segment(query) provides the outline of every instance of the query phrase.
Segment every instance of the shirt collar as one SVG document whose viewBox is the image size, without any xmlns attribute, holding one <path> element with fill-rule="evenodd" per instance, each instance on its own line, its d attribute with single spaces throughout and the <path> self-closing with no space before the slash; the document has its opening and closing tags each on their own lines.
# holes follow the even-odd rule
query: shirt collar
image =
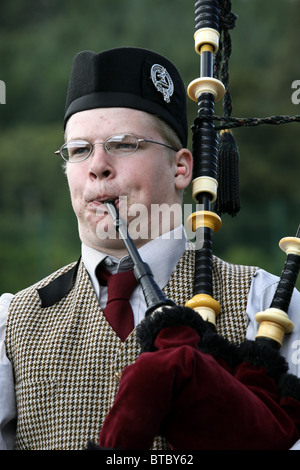
<svg viewBox="0 0 300 470">
<path fill-rule="evenodd" d="M 155 280 L 161 289 L 166 285 L 179 260 L 183 254 L 186 248 L 187 239 L 184 227 L 182 225 L 169 232 L 157 238 L 152 240 L 138 250 L 142 259 L 150 266 Z M 111 256 L 82 244 L 82 259 L 88 272 L 97 295 L 99 294 L 99 287 L 95 272 L 99 263 L 104 262 L 107 268 L 113 272 L 124 271 L 132 268 L 132 263 L 129 254 L 120 259 Z"/>
</svg>

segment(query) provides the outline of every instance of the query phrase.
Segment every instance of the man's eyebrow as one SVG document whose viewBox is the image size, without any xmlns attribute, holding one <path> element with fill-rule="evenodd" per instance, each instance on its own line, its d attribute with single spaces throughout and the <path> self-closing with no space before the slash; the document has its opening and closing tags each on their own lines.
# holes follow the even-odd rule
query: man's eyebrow
<svg viewBox="0 0 300 470">
<path fill-rule="evenodd" d="M 80 136 L 81 137 L 76 137 L 70 136 L 72 137 L 67 138 L 67 136 L 65 136 L 65 142 L 72 141 L 79 141 L 77 140 L 85 141 L 89 142 L 90 140 L 89 138 Z"/>
<path fill-rule="evenodd" d="M 100 141 L 103 142 L 109 138 L 114 136 L 125 135 L 132 135 L 138 138 L 145 139 L 151 139 L 151 137 L 145 136 L 137 132 L 131 131 L 119 131 L 121 132 L 116 132 L 112 134 L 110 134 L 102 140 L 100 138 L 96 138 L 95 141 L 96 142 Z M 90 137 L 82 136 L 78 137 L 72 136 L 68 138 L 66 132 L 65 135 L 65 142 L 69 141 L 82 140 L 92 143 L 93 139 L 88 138 Z"/>
</svg>

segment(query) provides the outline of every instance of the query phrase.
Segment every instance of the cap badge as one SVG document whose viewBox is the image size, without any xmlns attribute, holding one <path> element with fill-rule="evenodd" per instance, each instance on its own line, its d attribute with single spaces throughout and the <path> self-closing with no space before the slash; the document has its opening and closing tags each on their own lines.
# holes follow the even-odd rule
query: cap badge
<svg viewBox="0 0 300 470">
<path fill-rule="evenodd" d="M 173 82 L 170 75 L 166 69 L 162 66 L 158 64 L 154 64 L 151 69 L 151 79 L 157 90 L 163 94 L 164 100 L 165 102 L 170 103 L 170 99 L 173 94 L 174 90 L 174 87 Z"/>
</svg>

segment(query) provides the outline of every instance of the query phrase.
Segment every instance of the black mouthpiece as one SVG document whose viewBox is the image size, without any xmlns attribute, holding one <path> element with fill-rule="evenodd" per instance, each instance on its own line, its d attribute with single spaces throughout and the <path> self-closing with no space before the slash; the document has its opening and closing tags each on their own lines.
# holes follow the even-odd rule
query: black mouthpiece
<svg viewBox="0 0 300 470">
<path fill-rule="evenodd" d="M 115 199 L 110 198 L 112 199 L 108 199 L 104 201 L 103 200 L 103 204 L 114 204 L 115 203 Z"/>
</svg>

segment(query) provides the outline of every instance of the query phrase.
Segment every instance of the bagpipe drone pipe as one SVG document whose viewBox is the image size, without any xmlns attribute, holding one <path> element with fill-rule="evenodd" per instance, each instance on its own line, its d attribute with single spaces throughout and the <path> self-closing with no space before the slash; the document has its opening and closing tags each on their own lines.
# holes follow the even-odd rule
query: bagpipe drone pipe
<svg viewBox="0 0 300 470">
<path fill-rule="evenodd" d="M 300 234 L 298 229 L 296 236 L 283 239 L 279 244 L 287 255 L 279 283 L 270 308 L 264 312 L 258 312 L 256 317 L 259 327 L 255 340 L 236 345 L 216 333 L 215 320 L 222 307 L 212 296 L 212 236 L 221 226 L 221 217 L 210 209 L 213 202 L 220 212 L 236 213 L 239 209 L 238 197 L 230 195 L 232 186 L 236 186 L 238 177 L 235 160 L 229 173 L 236 182 L 228 184 L 231 190 L 224 189 L 224 197 L 217 194 L 222 188 L 218 187 L 217 179 L 221 170 L 220 156 L 221 148 L 236 147 L 230 129 L 230 102 L 222 119 L 224 128 L 219 139 L 214 121 L 214 103 L 220 99 L 228 100 L 226 79 L 227 55 L 224 60 L 225 84 L 214 77 L 214 61 L 220 61 L 220 38 L 222 33 L 223 43 L 230 40 L 228 30 L 233 27 L 236 18 L 228 1 L 210 0 L 198 0 L 195 4 L 196 30 L 195 37 L 195 50 L 200 56 L 200 77 L 192 82 L 188 89 L 189 96 L 198 103 L 198 114 L 193 127 L 193 151 L 194 157 L 193 198 L 203 210 L 193 213 L 189 222 L 195 234 L 195 255 L 194 296 L 183 307 L 166 298 L 157 285 L 150 269 L 141 259 L 112 200 L 105 203 L 115 221 L 115 225 L 133 261 L 136 278 L 142 287 L 148 309 L 144 319 L 137 328 L 137 335 L 141 348 L 141 353 L 135 362 L 124 369 L 114 403 L 104 422 L 96 449 L 149 450 L 156 435 L 164 436 L 172 450 L 240 450 L 290 449 L 300 437 L 300 379 L 289 373 L 288 364 L 280 352 L 283 336 L 294 328 L 287 314 L 300 266 Z"/>
</svg>

